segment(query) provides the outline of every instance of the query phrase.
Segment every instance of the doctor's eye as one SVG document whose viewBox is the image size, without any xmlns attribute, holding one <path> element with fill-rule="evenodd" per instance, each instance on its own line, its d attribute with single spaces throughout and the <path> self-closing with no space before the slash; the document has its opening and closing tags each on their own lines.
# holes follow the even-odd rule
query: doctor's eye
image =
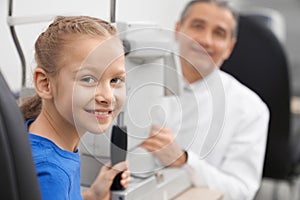
<svg viewBox="0 0 300 200">
<path fill-rule="evenodd" d="M 227 35 L 225 30 L 221 29 L 218 29 L 214 31 L 214 34 L 217 36 L 215 37 L 222 38 L 226 38 Z"/>
<path fill-rule="evenodd" d="M 196 30 L 202 30 L 204 28 L 202 24 L 193 24 L 192 28 Z"/>
</svg>

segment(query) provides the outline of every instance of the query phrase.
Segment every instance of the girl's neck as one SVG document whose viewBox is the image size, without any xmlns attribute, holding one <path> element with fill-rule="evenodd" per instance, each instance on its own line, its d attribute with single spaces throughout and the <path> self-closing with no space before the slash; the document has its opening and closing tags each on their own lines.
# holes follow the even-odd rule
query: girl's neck
<svg viewBox="0 0 300 200">
<path fill-rule="evenodd" d="M 48 139 L 55 143 L 56 145 L 62 149 L 67 151 L 74 152 L 77 150 L 79 144 L 80 138 L 80 136 L 73 125 L 68 122 L 60 117 L 55 117 L 44 109 L 43 108 L 41 112 L 35 121 L 31 124 L 29 128 L 29 132 L 43 137 Z"/>
</svg>

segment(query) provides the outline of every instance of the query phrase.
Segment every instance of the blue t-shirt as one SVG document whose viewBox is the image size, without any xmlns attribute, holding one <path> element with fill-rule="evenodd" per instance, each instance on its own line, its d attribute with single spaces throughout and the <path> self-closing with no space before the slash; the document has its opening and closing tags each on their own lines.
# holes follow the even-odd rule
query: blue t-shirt
<svg viewBox="0 0 300 200">
<path fill-rule="evenodd" d="M 40 189 L 43 200 L 82 200 L 80 189 L 80 159 L 78 151 L 76 152 L 71 152 L 60 149 L 58 146 L 51 141 L 43 137 L 39 136 L 29 133 L 29 138 L 31 145 L 33 157 L 38 178 L 39 182 Z M 34 121 L 33 119 L 26 121 L 26 126 L 28 127 L 30 123 Z"/>
</svg>

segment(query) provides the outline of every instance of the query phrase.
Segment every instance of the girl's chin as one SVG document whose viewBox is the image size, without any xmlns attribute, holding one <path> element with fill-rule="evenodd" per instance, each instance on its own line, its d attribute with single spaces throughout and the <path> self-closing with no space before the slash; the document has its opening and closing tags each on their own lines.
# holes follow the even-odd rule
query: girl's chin
<svg viewBox="0 0 300 200">
<path fill-rule="evenodd" d="M 108 129 L 109 126 L 102 125 L 100 126 L 95 130 L 91 130 L 90 132 L 97 135 L 105 133 Z"/>
<path fill-rule="evenodd" d="M 110 118 L 104 119 L 98 120 L 100 119 L 95 119 L 95 118 L 87 120 L 88 119 L 82 120 L 81 118 L 81 120 L 79 119 L 77 124 L 74 125 L 76 126 L 78 132 L 80 128 L 81 129 L 85 131 L 83 132 L 87 132 L 98 135 L 101 134 L 105 133 L 109 128 L 111 124 L 113 121 L 111 117 Z M 81 130 L 80 132 L 82 132 Z"/>
<path fill-rule="evenodd" d="M 89 133 L 97 135 L 99 135 L 103 134 L 108 130 L 109 126 L 96 126 L 98 127 L 94 127 L 92 128 L 90 127 L 84 130 L 78 130 L 77 128 L 77 132 L 81 135 L 85 135 L 83 134 Z"/>
</svg>

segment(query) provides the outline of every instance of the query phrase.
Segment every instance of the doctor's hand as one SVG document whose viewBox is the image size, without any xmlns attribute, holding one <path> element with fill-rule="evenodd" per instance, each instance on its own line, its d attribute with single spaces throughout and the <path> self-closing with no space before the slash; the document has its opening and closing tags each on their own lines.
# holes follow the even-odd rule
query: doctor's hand
<svg viewBox="0 0 300 200">
<path fill-rule="evenodd" d="M 180 167 L 186 163 L 187 157 L 184 151 L 176 144 L 175 139 L 173 133 L 169 129 L 161 127 L 157 125 L 152 125 L 149 138 L 144 141 L 140 146 L 152 153 L 157 157 L 164 166 Z"/>
<path fill-rule="evenodd" d="M 89 189 L 82 195 L 84 200 L 110 200 L 110 188 L 114 179 L 116 175 L 122 172 L 121 177 L 121 182 L 120 180 L 121 185 L 125 188 L 127 188 L 129 183 L 130 177 L 130 173 L 128 170 L 128 166 L 126 162 L 121 162 L 111 167 L 110 165 L 106 164 L 102 167 L 97 177 Z"/>
</svg>

